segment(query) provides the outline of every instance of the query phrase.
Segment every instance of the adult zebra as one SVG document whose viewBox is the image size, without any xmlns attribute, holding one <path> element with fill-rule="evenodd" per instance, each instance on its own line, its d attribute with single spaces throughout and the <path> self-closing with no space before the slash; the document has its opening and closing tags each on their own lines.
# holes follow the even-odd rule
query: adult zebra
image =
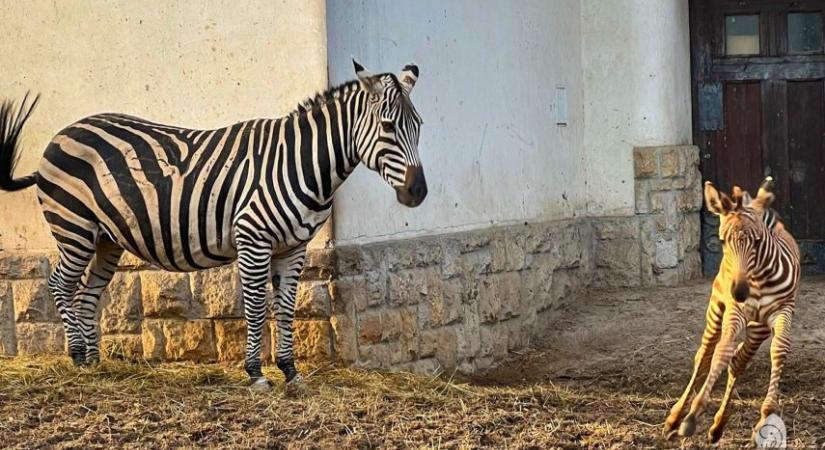
<svg viewBox="0 0 825 450">
<path fill-rule="evenodd" d="M 398 202 L 410 207 L 419 206 L 428 192 L 417 149 L 421 120 L 409 98 L 419 73 L 416 65 L 406 65 L 400 74 L 371 74 L 353 59 L 357 79 L 306 100 L 294 112 L 282 118 L 250 120 L 215 130 L 184 129 L 115 113 L 89 116 L 65 128 L 51 140 L 35 173 L 16 179 L 12 175 L 18 156 L 18 135 L 38 102 L 24 99 L 18 111 L 7 100 L 0 110 L 0 189 L 13 192 L 37 184 L 38 199 L 59 248 L 59 259 L 48 283 L 66 332 L 70 354 L 75 364 L 91 364 L 99 359 L 99 338 L 95 325 L 99 297 L 112 278 L 124 249 L 165 270 L 186 272 L 221 266 L 238 259 L 247 328 L 245 368 L 255 388 L 270 387 L 260 368 L 261 335 L 266 316 L 266 284 L 271 277 L 276 293 L 276 319 L 278 332 L 277 365 L 283 371 L 289 389 L 301 389 L 303 382 L 294 365 L 292 327 L 297 282 L 305 260 L 306 245 L 329 216 L 334 192 L 360 162 L 381 175 L 396 191 Z"/>
</svg>

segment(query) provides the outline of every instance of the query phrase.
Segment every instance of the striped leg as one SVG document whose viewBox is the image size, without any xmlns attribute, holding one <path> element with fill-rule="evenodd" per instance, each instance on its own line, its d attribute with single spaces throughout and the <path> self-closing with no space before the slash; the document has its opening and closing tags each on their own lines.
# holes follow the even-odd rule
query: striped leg
<svg viewBox="0 0 825 450">
<path fill-rule="evenodd" d="M 86 344 L 79 328 L 77 318 L 71 306 L 71 301 L 76 291 L 80 279 L 94 255 L 93 251 L 76 247 L 61 246 L 58 262 L 48 280 L 48 286 L 63 324 L 70 354 L 75 365 L 85 364 L 86 358 Z"/>
<path fill-rule="evenodd" d="M 238 265 L 241 282 L 245 317 L 247 325 L 247 340 L 245 364 L 245 369 L 250 377 L 253 388 L 266 389 L 270 386 L 261 369 L 261 351 L 262 333 L 266 317 L 266 288 L 270 272 L 271 246 L 267 243 L 262 243 L 238 237 Z"/>
<path fill-rule="evenodd" d="M 753 437 L 755 438 L 757 433 L 763 425 L 767 417 L 771 415 L 777 409 L 778 405 L 779 384 L 786 356 L 790 350 L 791 341 L 790 336 L 791 327 L 793 312 L 791 308 L 787 308 L 778 313 L 773 324 L 773 337 L 771 343 L 770 353 L 771 359 L 771 373 L 768 391 L 761 407 L 761 418 L 754 430 Z"/>
<path fill-rule="evenodd" d="M 293 323 L 295 307 L 295 301 L 298 282 L 305 260 L 306 246 L 302 245 L 276 261 L 273 265 L 273 283 L 276 288 L 275 302 L 276 306 L 276 318 L 278 338 L 277 351 L 277 365 L 284 374 L 289 392 L 300 393 L 304 390 L 302 378 L 295 367 L 293 349 Z"/>
<path fill-rule="evenodd" d="M 739 344 L 728 369 L 728 377 L 725 393 L 719 409 L 714 419 L 714 424 L 709 428 L 708 437 L 709 441 L 713 443 L 717 442 L 721 437 L 728 419 L 727 408 L 738 377 L 742 375 L 748 364 L 763 342 L 770 334 L 770 328 L 764 325 L 758 324 L 748 325 L 746 332 L 746 337 L 745 341 Z"/>
<path fill-rule="evenodd" d="M 719 340 L 724 304 L 713 299 L 709 303 L 706 315 L 706 326 L 703 335 L 701 344 L 695 356 L 693 373 L 682 395 L 672 408 L 666 421 L 663 432 L 668 438 L 672 437 L 676 429 L 684 416 L 684 407 L 690 398 L 697 383 L 702 383 L 709 369 L 716 345 Z"/>
<path fill-rule="evenodd" d="M 683 420 L 679 429 L 679 436 L 685 437 L 693 435 L 695 431 L 695 421 L 703 412 L 710 398 L 711 392 L 717 379 L 729 364 L 735 350 L 735 339 L 745 325 L 745 321 L 740 312 L 734 308 L 728 308 L 723 315 L 721 337 L 715 349 L 707 377 L 701 389 L 693 401 L 689 412 Z"/>
<path fill-rule="evenodd" d="M 99 299 L 101 294 L 105 290 L 115 273 L 123 250 L 108 238 L 102 237 L 98 243 L 96 252 L 79 283 L 78 290 L 73 299 L 72 306 L 77 319 L 80 332 L 84 339 L 86 346 L 86 364 L 96 364 L 99 360 L 99 338 L 98 321 Z"/>
</svg>

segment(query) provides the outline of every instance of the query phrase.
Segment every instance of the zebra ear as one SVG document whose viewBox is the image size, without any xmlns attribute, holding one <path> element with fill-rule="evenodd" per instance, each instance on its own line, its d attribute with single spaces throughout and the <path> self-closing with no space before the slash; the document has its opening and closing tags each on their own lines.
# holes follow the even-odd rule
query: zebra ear
<svg viewBox="0 0 825 450">
<path fill-rule="evenodd" d="M 753 200 L 750 194 L 746 191 L 742 189 L 738 186 L 733 186 L 733 200 L 736 202 L 737 208 L 746 207 L 750 205 Z"/>
<path fill-rule="evenodd" d="M 773 194 L 774 184 L 773 178 L 769 176 L 765 178 L 759 189 L 756 199 L 752 203 L 752 207 L 759 209 L 764 209 L 770 207 L 776 196 Z"/>
<path fill-rule="evenodd" d="M 407 94 L 409 94 L 415 85 L 417 81 L 419 74 L 419 70 L 417 65 L 410 63 L 405 66 L 402 70 L 398 77 L 402 87 Z"/>
<path fill-rule="evenodd" d="M 723 193 L 720 193 L 710 181 L 706 181 L 705 184 L 704 193 L 707 209 L 714 214 L 722 216 L 726 215 L 732 211 L 735 205 L 729 197 Z"/>
<path fill-rule="evenodd" d="M 383 85 L 378 77 L 376 77 L 359 63 L 358 63 L 353 56 L 352 60 L 356 75 L 364 88 L 373 94 L 380 94 L 383 89 Z"/>
</svg>

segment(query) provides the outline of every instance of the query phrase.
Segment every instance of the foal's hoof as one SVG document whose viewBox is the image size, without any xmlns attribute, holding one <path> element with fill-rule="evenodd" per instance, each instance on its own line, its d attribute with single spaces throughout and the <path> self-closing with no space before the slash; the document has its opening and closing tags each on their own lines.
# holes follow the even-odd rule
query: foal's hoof
<svg viewBox="0 0 825 450">
<path fill-rule="evenodd" d="M 692 415 L 688 415 L 683 420 L 679 429 L 678 435 L 681 437 L 689 437 L 694 434 L 696 429 L 695 424 L 695 420 Z"/>
<path fill-rule="evenodd" d="M 724 428 L 724 423 L 720 423 L 719 425 L 714 424 L 708 431 L 708 442 L 714 444 L 718 442 L 721 438 L 723 434 Z"/>
<path fill-rule="evenodd" d="M 293 398 L 298 398 L 306 396 L 308 393 L 308 388 L 302 376 L 298 373 L 293 379 L 286 383 L 285 390 L 285 396 Z"/>
<path fill-rule="evenodd" d="M 668 440 L 672 439 L 677 433 L 677 428 L 681 420 L 674 420 L 669 416 L 666 420 L 662 432 L 662 437 Z"/>
<path fill-rule="evenodd" d="M 264 377 L 260 377 L 255 379 L 250 382 L 249 389 L 255 391 L 261 391 L 261 392 L 270 390 L 272 386 L 268 380 Z"/>
</svg>

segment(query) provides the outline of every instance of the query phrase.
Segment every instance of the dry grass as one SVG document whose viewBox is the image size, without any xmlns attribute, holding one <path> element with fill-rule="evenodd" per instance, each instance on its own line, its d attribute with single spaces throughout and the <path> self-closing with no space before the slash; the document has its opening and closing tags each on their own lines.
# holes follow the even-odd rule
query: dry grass
<svg viewBox="0 0 825 450">
<path fill-rule="evenodd" d="M 277 448 L 554 448 L 609 447 L 618 444 L 655 444 L 656 422 L 665 406 L 663 401 L 647 397 L 600 392 L 582 393 L 567 387 L 542 384 L 519 386 L 486 386 L 476 383 L 398 373 L 392 374 L 329 368 L 309 376 L 311 395 L 302 399 L 287 399 L 278 388 L 268 394 L 247 390 L 245 375 L 240 371 L 207 365 L 151 365 L 108 361 L 92 369 L 75 369 L 67 358 L 0 360 L 0 436 L 4 436 L 6 446 L 24 448 L 40 447 L 79 448 L 122 446 L 165 448 L 216 446 L 236 448 L 256 447 Z M 603 410 L 606 417 L 583 420 L 582 411 Z M 614 408 L 628 412 L 626 420 L 608 421 Z M 636 441 L 634 434 L 649 435 L 643 441 Z M 280 381 L 278 374 L 270 372 L 267 376 Z"/>
<path fill-rule="evenodd" d="M 557 383 L 524 381 L 505 386 L 490 378 L 459 381 L 400 373 L 391 374 L 327 368 L 308 377 L 311 393 L 307 398 L 291 399 L 282 394 L 282 380 L 276 372 L 266 374 L 279 386 L 267 393 L 248 391 L 244 372 L 213 365 L 152 365 L 107 361 L 92 369 L 75 369 L 67 358 L 34 359 L 0 360 L 0 433 L 3 445 L 15 448 L 179 448 L 183 447 L 270 448 L 649 448 L 702 446 L 702 438 L 681 443 L 660 441 L 658 434 L 664 415 L 672 400 L 646 385 L 644 378 L 620 372 L 561 376 Z M 735 403 L 739 412 L 732 420 L 724 446 L 746 446 L 749 427 L 756 418 L 759 396 Z M 513 368 L 528 370 L 546 362 L 547 353 L 534 353 L 513 362 Z M 786 398 L 786 407 L 798 408 L 817 399 Z M 678 392 L 678 385 L 670 383 L 672 392 Z M 814 443 L 809 438 L 798 436 L 803 442 Z M 651 378 L 669 377 L 660 373 Z"/>
<path fill-rule="evenodd" d="M 540 350 L 517 356 L 481 378 L 465 379 L 327 368 L 309 374 L 310 395 L 300 399 L 285 398 L 281 374 L 271 367 L 265 374 L 277 385 L 273 391 L 261 393 L 246 389 L 246 376 L 241 369 L 212 365 L 155 365 L 108 361 L 90 369 L 74 369 L 68 358 L 0 359 L 0 447 L 35 448 L 370 448 L 507 448 L 530 449 L 577 448 L 746 448 L 769 377 L 767 356 L 762 351 L 741 381 L 722 446 L 704 445 L 704 435 L 717 403 L 712 403 L 700 423 L 697 438 L 667 442 L 659 438 L 661 422 L 689 376 L 690 362 L 701 329 L 706 287 L 703 283 L 684 288 L 643 292 L 620 291 L 598 293 L 591 300 L 570 306 L 559 321 L 548 326 L 549 337 Z M 825 281 L 805 290 L 795 324 L 795 346 L 783 378 L 782 415 L 789 427 L 789 444 L 799 448 L 813 448 L 825 444 L 825 388 L 823 381 L 825 346 L 821 317 L 825 317 Z M 669 314 L 661 316 L 664 301 Z"/>
</svg>

